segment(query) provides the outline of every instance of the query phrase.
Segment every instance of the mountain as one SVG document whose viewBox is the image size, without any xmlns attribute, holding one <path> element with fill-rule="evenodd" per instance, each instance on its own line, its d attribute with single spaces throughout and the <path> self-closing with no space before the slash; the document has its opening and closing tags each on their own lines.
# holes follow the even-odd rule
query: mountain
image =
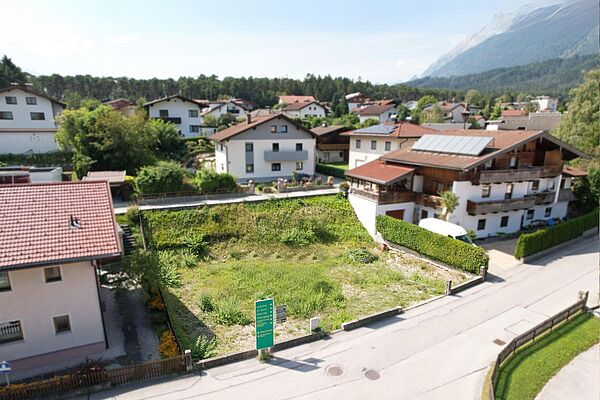
<svg viewBox="0 0 600 400">
<path fill-rule="evenodd" d="M 539 95 L 544 94 L 558 96 L 565 96 L 570 89 L 581 83 L 582 71 L 598 68 L 598 55 L 593 54 L 582 56 L 574 56 L 567 58 L 558 58 L 529 64 L 521 66 L 493 69 L 485 72 L 460 76 L 444 77 L 427 77 L 410 81 L 406 85 L 418 88 L 428 88 L 461 90 L 476 89 L 480 91 L 499 92 L 505 92 L 509 90 L 515 92 L 522 92 Z"/>
<path fill-rule="evenodd" d="M 530 5 L 522 6 L 517 12 L 496 15 L 492 21 L 478 32 L 470 36 L 434 63 L 424 72 L 423 76 L 457 76 L 482 72 L 496 68 L 522 65 L 544 60 L 596 53 L 599 51 L 598 40 L 599 31 L 598 12 L 598 4 L 596 0 L 578 0 L 535 8 Z"/>
</svg>

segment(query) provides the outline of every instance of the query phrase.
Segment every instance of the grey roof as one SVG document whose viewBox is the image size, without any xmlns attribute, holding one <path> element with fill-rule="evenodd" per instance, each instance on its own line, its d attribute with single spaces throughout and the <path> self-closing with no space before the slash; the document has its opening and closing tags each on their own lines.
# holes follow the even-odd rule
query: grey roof
<svg viewBox="0 0 600 400">
<path fill-rule="evenodd" d="M 479 156 L 490 143 L 494 137 L 456 136 L 440 135 L 424 135 L 412 146 L 412 150 L 419 151 L 464 155 L 473 156 Z"/>
<path fill-rule="evenodd" d="M 395 125 L 387 124 L 377 124 L 379 125 L 375 125 L 364 128 L 361 128 L 354 131 L 355 133 L 366 134 L 371 134 L 378 135 L 387 134 L 387 135 L 391 134 L 395 131 L 396 127 Z"/>
</svg>

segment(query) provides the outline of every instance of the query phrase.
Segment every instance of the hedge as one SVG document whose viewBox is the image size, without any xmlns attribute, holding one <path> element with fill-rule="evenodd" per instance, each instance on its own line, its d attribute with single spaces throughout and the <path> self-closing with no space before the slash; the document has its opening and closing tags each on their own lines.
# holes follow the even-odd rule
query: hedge
<svg viewBox="0 0 600 400">
<path fill-rule="evenodd" d="M 598 220 L 599 216 L 598 209 L 589 213 L 571 220 L 559 224 L 553 227 L 539 230 L 529 234 L 522 234 L 519 236 L 515 250 L 514 257 L 518 259 L 529 256 L 549 248 L 581 236 L 584 232 L 598 226 Z"/>
<path fill-rule="evenodd" d="M 316 166 L 316 172 L 320 173 L 324 175 L 338 177 L 344 179 L 345 179 L 345 169 L 336 167 L 330 165 L 320 164 L 318 163 Z"/>
<path fill-rule="evenodd" d="M 478 274 L 481 266 L 488 266 L 489 260 L 483 248 L 471 245 L 461 241 L 431 232 L 416 225 L 397 219 L 387 216 L 381 215 L 377 216 L 376 227 L 385 240 L 405 247 L 432 259 L 465 271 Z"/>
</svg>

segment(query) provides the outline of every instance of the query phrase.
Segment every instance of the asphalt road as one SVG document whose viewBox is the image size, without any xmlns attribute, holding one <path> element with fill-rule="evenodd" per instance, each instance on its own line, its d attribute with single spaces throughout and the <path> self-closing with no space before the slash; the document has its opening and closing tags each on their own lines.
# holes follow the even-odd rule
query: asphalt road
<svg viewBox="0 0 600 400">
<path fill-rule="evenodd" d="M 504 270 L 485 283 L 454 296 L 449 296 L 411 310 L 395 318 L 350 332 L 336 333 L 329 339 L 278 352 L 268 364 L 250 360 L 213 369 L 190 377 L 121 388 L 91 395 L 90 399 L 315 399 L 479 399 L 487 369 L 502 347 L 495 340 L 506 342 L 576 301 L 579 290 L 590 290 L 589 304 L 598 304 L 599 282 L 599 261 L 597 236 L 580 241 L 560 255 L 551 255 L 528 265 L 520 265 Z"/>
</svg>

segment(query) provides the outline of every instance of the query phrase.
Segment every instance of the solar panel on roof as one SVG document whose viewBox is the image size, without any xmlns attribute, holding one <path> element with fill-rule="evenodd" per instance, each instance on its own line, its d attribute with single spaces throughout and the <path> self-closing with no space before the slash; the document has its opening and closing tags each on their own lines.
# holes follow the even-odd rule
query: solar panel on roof
<svg viewBox="0 0 600 400">
<path fill-rule="evenodd" d="M 393 125 L 379 124 L 380 125 L 375 125 L 355 130 L 354 132 L 364 134 L 390 134 L 394 132 L 395 130 L 395 126 Z"/>
<path fill-rule="evenodd" d="M 489 144 L 494 139 L 490 137 L 458 136 L 440 135 L 424 135 L 412 146 L 412 150 L 454 154 L 474 156 L 479 156 L 481 153 Z"/>
</svg>

